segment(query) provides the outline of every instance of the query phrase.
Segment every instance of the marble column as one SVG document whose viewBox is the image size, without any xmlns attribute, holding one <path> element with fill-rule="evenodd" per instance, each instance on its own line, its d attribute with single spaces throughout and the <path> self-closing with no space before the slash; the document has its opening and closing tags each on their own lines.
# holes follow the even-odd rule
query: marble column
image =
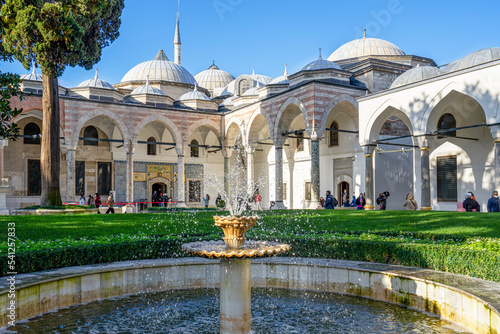
<svg viewBox="0 0 500 334">
<path fill-rule="evenodd" d="M 275 204 L 274 209 L 285 209 L 283 202 L 283 145 L 275 145 Z"/>
<path fill-rule="evenodd" d="M 311 209 L 316 209 L 321 208 L 319 199 L 320 195 L 320 170 L 319 147 L 319 139 L 312 139 L 311 142 L 311 199 L 309 207 Z"/>
<path fill-rule="evenodd" d="M 178 153 L 177 174 L 177 192 L 178 190 L 177 198 L 177 205 L 175 206 L 183 208 L 187 207 L 185 201 L 185 174 L 184 172 L 185 168 L 184 159 L 184 155 Z"/>
<path fill-rule="evenodd" d="M 229 181 L 230 169 L 230 157 L 226 156 L 224 156 L 224 190 L 226 198 L 230 198 L 230 193 L 229 195 L 230 189 Z"/>
<path fill-rule="evenodd" d="M 375 145 L 368 145 L 364 146 L 365 156 L 365 197 L 366 201 L 365 210 L 375 210 L 374 184 L 374 163 L 373 154 L 376 147 Z"/>
<path fill-rule="evenodd" d="M 69 203 L 74 203 L 75 201 L 75 194 L 76 190 L 75 185 L 75 163 L 76 149 L 72 148 L 68 148 L 67 151 L 67 177 L 66 198 L 66 202 Z"/>
<path fill-rule="evenodd" d="M 127 161 L 126 164 L 126 203 L 127 201 L 126 207 L 126 211 L 127 213 L 131 213 L 136 212 L 136 208 L 135 204 L 130 204 L 134 202 L 134 192 L 133 169 L 134 162 L 133 157 L 133 151 L 134 150 L 126 152 Z"/>
<path fill-rule="evenodd" d="M 7 193 L 10 191 L 10 187 L 8 179 L 4 177 L 4 147 L 8 142 L 8 141 L 4 139 L 0 139 L 0 215 L 9 215 L 10 213 L 7 207 L 6 198 Z"/>
<path fill-rule="evenodd" d="M 251 195 L 253 195 L 255 191 L 254 169 L 254 150 L 252 149 L 248 149 L 247 152 L 247 192 Z"/>
<path fill-rule="evenodd" d="M 421 170 L 421 202 L 420 206 L 422 211 L 428 211 L 432 210 L 431 201 L 430 176 L 430 170 L 429 155 L 430 151 L 429 147 L 422 146 L 420 148 L 421 158 L 420 156 Z"/>
<path fill-rule="evenodd" d="M 494 186 L 495 184 L 495 190 L 500 192 L 500 138 L 497 138 L 494 142 L 494 146 L 495 156 L 494 154 L 495 159 L 494 163 L 495 175 Z"/>
</svg>

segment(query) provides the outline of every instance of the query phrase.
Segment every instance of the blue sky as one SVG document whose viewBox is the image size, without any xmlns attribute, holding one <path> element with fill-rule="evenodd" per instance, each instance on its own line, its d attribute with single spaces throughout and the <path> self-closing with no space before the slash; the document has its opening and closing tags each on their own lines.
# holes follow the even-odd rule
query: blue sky
<svg viewBox="0 0 500 334">
<path fill-rule="evenodd" d="M 235 75 L 250 74 L 254 66 L 256 73 L 276 77 L 282 74 L 284 62 L 288 64 L 289 73 L 297 72 L 307 63 L 317 58 L 319 46 L 323 51 L 323 57 L 327 58 L 334 50 L 345 43 L 362 36 L 362 29 L 366 27 L 368 36 L 388 40 L 402 49 L 405 53 L 432 58 L 440 65 L 453 61 L 481 48 L 500 47 L 499 37 L 500 27 L 500 2 L 480 0 L 473 1 L 381 0 L 358 0 L 354 1 L 316 0 L 300 1 L 288 0 L 181 0 L 180 9 L 182 52 L 182 65 L 193 75 L 208 68 L 214 59 L 218 67 Z M 111 83 L 118 83 L 128 70 L 141 62 L 153 59 L 160 47 L 173 61 L 173 41 L 178 0 L 125 0 L 120 36 L 114 43 L 104 49 L 101 60 L 95 67 L 99 68 L 99 77 Z M 60 80 L 60 84 L 67 87 L 73 87 L 94 75 L 93 71 L 68 67 Z M 21 73 L 27 73 L 19 63 L 0 63 L 0 70 Z"/>
</svg>

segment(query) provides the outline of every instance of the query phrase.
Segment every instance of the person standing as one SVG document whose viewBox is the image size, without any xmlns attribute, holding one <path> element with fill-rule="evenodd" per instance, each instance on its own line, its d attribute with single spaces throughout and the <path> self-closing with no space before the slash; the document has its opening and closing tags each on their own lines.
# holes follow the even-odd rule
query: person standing
<svg viewBox="0 0 500 334">
<path fill-rule="evenodd" d="M 101 203 L 101 198 L 99 194 L 97 192 L 95 195 L 95 199 L 94 204 L 95 202 L 95 206 L 98 210 L 97 213 L 100 214 L 99 207 L 100 209 Z"/>
<path fill-rule="evenodd" d="M 387 197 L 391 196 L 389 195 L 391 194 L 387 191 L 384 192 L 379 194 L 379 196 L 376 201 L 379 206 L 380 206 L 380 210 L 386 210 L 387 202 Z"/>
<path fill-rule="evenodd" d="M 325 209 L 334 209 L 334 197 L 332 196 L 330 191 L 327 191 L 326 194 L 325 201 L 324 206 L 325 204 Z"/>
<path fill-rule="evenodd" d="M 107 209 L 106 214 L 111 213 L 115 214 L 114 210 L 113 205 L 114 207 L 114 200 L 112 192 L 111 191 L 107 200 L 108 210 Z"/>
<path fill-rule="evenodd" d="M 152 207 L 155 207 L 159 205 L 157 203 L 158 199 L 158 195 L 156 191 L 154 191 L 152 195 Z"/>
<path fill-rule="evenodd" d="M 357 211 L 358 210 L 364 210 L 364 206 L 366 205 L 366 201 L 363 193 L 360 193 L 360 194 L 356 200 Z"/>
<path fill-rule="evenodd" d="M 493 191 L 492 196 L 488 201 L 487 206 L 487 211 L 490 212 L 500 212 L 500 201 L 498 193 L 498 191 Z"/>
<path fill-rule="evenodd" d="M 261 204 L 262 200 L 262 196 L 258 193 L 256 193 L 256 199 L 255 197 L 256 206 L 256 210 L 262 210 Z"/>
<path fill-rule="evenodd" d="M 81 194 L 81 196 L 79 200 L 79 205 L 85 205 L 86 202 L 84 194 Z"/>
<path fill-rule="evenodd" d="M 473 196 L 471 192 L 469 192 L 465 195 L 465 199 L 463 203 L 463 206 L 467 212 L 480 212 L 480 206 L 477 201 L 472 198 Z"/>
<path fill-rule="evenodd" d="M 94 205 L 94 199 L 91 194 L 89 194 L 88 201 L 87 200 L 87 205 L 92 206 Z"/>
<path fill-rule="evenodd" d="M 205 197 L 203 197 L 203 199 L 205 207 L 206 208 L 208 208 L 209 204 L 210 197 L 207 193 Z"/>
<path fill-rule="evenodd" d="M 408 192 L 406 196 L 406 199 L 403 205 L 406 209 L 406 210 L 410 210 L 414 211 L 418 209 L 418 205 L 415 199 L 414 198 L 413 193 L 409 192 Z"/>
</svg>

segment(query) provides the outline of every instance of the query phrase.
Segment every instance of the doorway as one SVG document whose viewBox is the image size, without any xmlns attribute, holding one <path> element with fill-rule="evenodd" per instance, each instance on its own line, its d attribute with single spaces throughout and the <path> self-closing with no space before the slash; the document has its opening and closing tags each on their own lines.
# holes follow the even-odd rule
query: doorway
<svg viewBox="0 0 500 334">
<path fill-rule="evenodd" d="M 158 182 L 159 183 L 155 183 L 152 185 L 151 194 L 151 201 L 154 202 L 160 202 L 161 200 L 157 197 L 156 197 L 152 195 L 156 192 L 157 195 L 162 194 L 166 194 L 170 197 L 169 193 L 168 195 L 169 190 L 166 184 Z M 159 204 L 157 203 L 153 203 L 152 206 L 159 206 Z"/>
<path fill-rule="evenodd" d="M 343 181 L 338 184 L 338 192 L 339 200 L 338 198 L 339 203 L 343 203 L 345 201 L 345 197 L 344 192 L 346 189 L 347 195 L 348 195 L 347 200 L 349 200 L 349 191 L 350 191 L 349 187 L 349 183 L 345 181 Z"/>
</svg>

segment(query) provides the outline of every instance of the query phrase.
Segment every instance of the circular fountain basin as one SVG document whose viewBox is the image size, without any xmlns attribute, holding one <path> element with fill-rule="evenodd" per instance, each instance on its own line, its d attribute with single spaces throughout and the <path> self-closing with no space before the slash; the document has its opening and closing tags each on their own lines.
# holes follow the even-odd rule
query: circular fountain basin
<svg viewBox="0 0 500 334">
<path fill-rule="evenodd" d="M 239 248 L 227 248 L 225 242 L 221 241 L 205 241 L 201 242 L 195 242 L 184 244 L 182 246 L 182 250 L 197 256 L 212 259 L 239 259 L 263 257 L 267 257 L 274 256 L 288 252 L 291 249 L 289 245 L 276 242 L 260 241 L 247 241 L 244 245 Z"/>
</svg>

